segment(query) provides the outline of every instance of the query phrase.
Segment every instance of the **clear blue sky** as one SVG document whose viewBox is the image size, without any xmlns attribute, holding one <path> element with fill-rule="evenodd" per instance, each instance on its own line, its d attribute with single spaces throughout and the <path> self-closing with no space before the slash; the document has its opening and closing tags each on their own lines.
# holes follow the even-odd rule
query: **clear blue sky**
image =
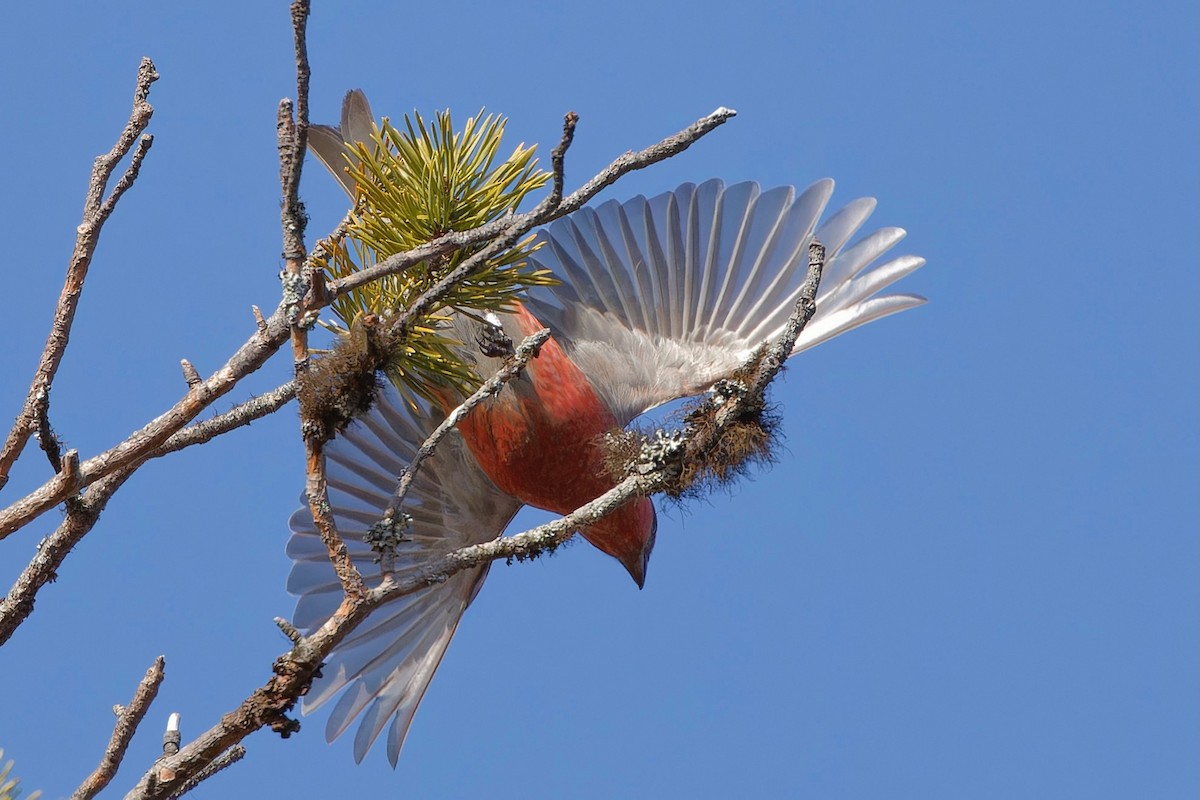
<svg viewBox="0 0 1200 800">
<path fill-rule="evenodd" d="M 577 184 L 619 153 L 654 141 L 723 104 L 739 117 L 681 157 L 623 181 L 604 196 L 627 197 L 713 176 L 775 184 L 836 178 L 836 200 L 878 196 L 875 225 L 901 225 L 928 266 L 903 284 L 932 303 L 838 339 L 796 360 L 774 394 L 785 410 L 787 447 L 775 468 L 708 502 L 664 511 L 646 590 L 638 592 L 616 564 L 581 545 L 534 564 L 497 568 L 464 623 L 418 715 L 397 772 L 379 752 L 355 767 L 347 740 L 326 746 L 319 714 L 291 741 L 262 731 L 245 742 L 250 756 L 197 792 L 196 797 L 798 797 L 833 798 L 1194 797 L 1197 787 L 1198 564 L 1197 531 L 1197 9 L 1195 3 L 553 3 L 337 4 L 317 0 L 310 32 L 313 118 L 335 121 L 344 89 L 362 86 L 381 114 L 451 107 L 463 117 L 483 106 L 509 115 L 511 139 L 553 145 L 567 109 L 582 115 L 567 178 Z M 92 158 L 109 147 L 127 115 L 138 57 L 152 55 L 163 77 L 153 88 L 155 144 L 139 181 L 105 231 L 51 406 L 58 431 L 86 457 L 114 444 L 181 396 L 180 357 L 208 373 L 252 332 L 250 305 L 275 306 L 280 256 L 274 105 L 293 89 L 286 3 L 220 3 L 11 5 L 4 12 L 0 197 L 8 336 L 0 353 L 0 419 L 12 418 L 24 397 L 61 283 Z M 64 797 L 97 762 L 119 704 L 157 654 L 166 654 L 168 680 L 111 793 L 120 797 L 157 753 L 166 713 L 181 711 L 186 735 L 197 734 L 264 680 L 285 643 L 270 618 L 290 612 L 283 542 L 304 475 L 293 408 L 215 444 L 149 466 L 120 493 L 0 657 L 0 742 L 29 787 Z M 5 589 L 58 518 L 56 511 L 0 545 L 0 589 Z M 303 191 L 319 236 L 343 211 L 343 195 L 314 167 Z M 42 454 L 30 449 L 2 499 L 13 499 L 47 476 Z M 283 383 L 291 366 L 285 357 L 269 363 L 236 397 Z"/>
</svg>

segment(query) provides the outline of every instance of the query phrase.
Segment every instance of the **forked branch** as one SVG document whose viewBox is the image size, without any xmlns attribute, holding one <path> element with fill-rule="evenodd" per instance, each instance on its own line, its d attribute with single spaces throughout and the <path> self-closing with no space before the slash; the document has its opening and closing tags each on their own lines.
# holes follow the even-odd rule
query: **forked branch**
<svg viewBox="0 0 1200 800">
<path fill-rule="evenodd" d="M 164 676 L 164 658 L 159 656 L 140 682 L 131 701 L 128 706 L 115 706 L 113 710 L 117 718 L 112 736 L 99 765 L 71 796 L 71 800 L 89 800 L 105 788 L 112 780 L 138 727 L 156 696 Z"/>
<path fill-rule="evenodd" d="M 143 136 L 154 111 L 147 100 L 151 84 L 159 77 L 151 60 L 144 57 L 139 66 L 131 114 L 114 147 L 96 158 L 85 197 L 82 221 L 76 232 L 76 240 L 47 340 L 25 402 L 0 450 L 0 489 L 6 484 L 12 467 L 21 454 L 28 439 L 48 413 L 51 387 L 67 346 L 84 283 L 104 225 L 121 197 L 133 184 L 153 140 L 151 136 Z M 108 183 L 120 162 L 137 144 L 137 148 L 125 172 L 106 199 L 105 194 Z"/>
</svg>

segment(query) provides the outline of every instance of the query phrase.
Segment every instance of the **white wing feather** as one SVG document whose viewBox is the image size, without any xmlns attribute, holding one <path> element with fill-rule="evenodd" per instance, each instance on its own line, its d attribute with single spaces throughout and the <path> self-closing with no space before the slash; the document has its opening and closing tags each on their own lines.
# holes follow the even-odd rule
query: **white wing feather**
<svg viewBox="0 0 1200 800">
<path fill-rule="evenodd" d="M 476 568 L 380 608 L 336 649 L 303 704 L 306 713 L 342 693 L 329 717 L 325 734 L 331 742 L 360 717 L 354 744 L 355 759 L 361 760 L 389 721 L 388 756 L 394 766 L 411 720 L 463 613 L 483 583 L 487 568 Z M 367 528 L 381 517 L 396 489 L 398 475 L 442 417 L 426 405 L 410 408 L 389 384 L 372 410 L 327 446 L 330 499 L 339 530 L 358 569 L 370 585 L 377 584 L 381 575 L 372 550 L 361 540 Z M 418 474 L 403 507 L 414 519 L 407 541 L 399 547 L 395 576 L 402 581 L 416 566 L 458 548 L 496 538 L 520 507 L 520 502 L 497 489 L 481 470 L 459 436 L 451 434 Z M 293 514 L 287 552 L 293 561 L 287 590 L 299 597 L 293 623 L 309 633 L 324 623 L 342 600 L 342 592 L 306 505 Z"/>
<path fill-rule="evenodd" d="M 900 228 L 883 228 L 848 248 L 844 247 L 875 209 L 873 198 L 854 200 L 817 227 L 834 185 L 831 180 L 818 181 L 798 196 L 790 186 L 763 191 L 753 182 L 726 185 L 714 179 L 700 185 L 689 184 L 650 199 L 638 197 L 624 203 L 610 201 L 559 220 L 538 234 L 545 245 L 532 259 L 564 279 L 561 285 L 534 290 L 527 304 L 587 375 L 623 424 L 661 403 L 700 392 L 738 367 L 755 347 L 778 333 L 792 312 L 806 273 L 809 244 L 814 234 L 825 244 L 827 264 L 817 300 L 817 313 L 797 342 L 795 353 L 873 320 L 925 302 L 914 295 L 874 295 L 925 263 L 908 255 L 880 264 L 873 263 L 905 236 Z"/>
</svg>

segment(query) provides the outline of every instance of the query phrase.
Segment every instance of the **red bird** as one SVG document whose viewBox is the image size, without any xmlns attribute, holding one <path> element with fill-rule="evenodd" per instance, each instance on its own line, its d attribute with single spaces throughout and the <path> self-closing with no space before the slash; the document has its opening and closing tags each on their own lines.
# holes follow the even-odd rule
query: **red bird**
<svg viewBox="0 0 1200 800">
<path fill-rule="evenodd" d="M 758 184 L 709 181 L 656 196 L 583 209 L 539 232 L 544 246 L 531 258 L 560 277 L 562 284 L 533 290 L 522 306 L 495 319 L 514 342 L 546 326 L 553 335 L 521 376 L 472 412 L 420 471 L 404 504 L 414 523 L 396 558 L 396 578 L 443 553 L 498 537 L 523 504 L 565 514 L 612 488 L 596 443 L 600 435 L 663 403 L 703 392 L 738 368 L 758 345 L 776 335 L 790 314 L 805 276 L 809 241 L 816 235 L 828 252 L 815 315 L 796 344 L 796 353 L 858 326 L 925 302 L 914 295 L 875 296 L 882 289 L 920 267 L 925 260 L 908 255 L 875 264 L 906 232 L 886 227 L 844 247 L 874 209 L 874 199 L 857 199 L 817 226 L 834 184 L 822 179 L 799 194 L 790 186 L 761 191 Z M 306 712 L 340 695 L 325 729 L 331 742 L 360 717 L 353 753 L 359 761 L 386 726 L 388 759 L 395 765 L 414 713 L 467 606 L 482 586 L 489 567 L 480 566 L 378 609 L 334 654 L 303 704 Z M 331 501 L 341 534 L 367 582 L 379 579 L 379 566 L 361 537 L 389 504 L 400 472 L 456 401 L 411 407 L 388 385 L 374 408 L 327 446 Z M 291 517 L 289 592 L 299 596 L 293 623 L 306 632 L 321 626 L 341 601 L 341 590 L 306 505 Z M 653 503 L 642 497 L 580 532 L 593 545 L 617 559 L 641 587 L 656 533 Z M 344 170 L 344 142 L 369 141 L 373 118 L 362 92 L 350 92 L 344 104 L 340 128 L 313 126 L 310 147 L 349 192 L 355 190 Z M 462 353 L 485 379 L 500 367 L 501 361 L 468 347 Z M 453 322 L 461 342 L 477 342 L 481 322 L 459 315 Z"/>
</svg>

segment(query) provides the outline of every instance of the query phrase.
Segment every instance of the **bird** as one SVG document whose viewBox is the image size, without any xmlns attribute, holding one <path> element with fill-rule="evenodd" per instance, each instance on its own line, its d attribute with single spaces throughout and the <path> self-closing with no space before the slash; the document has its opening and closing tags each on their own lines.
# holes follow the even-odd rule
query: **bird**
<svg viewBox="0 0 1200 800">
<path fill-rule="evenodd" d="M 495 539 L 525 504 L 564 514 L 607 491 L 617 483 L 604 469 L 598 437 L 667 402 L 701 393 L 735 372 L 756 349 L 779 332 L 792 312 L 807 270 L 809 244 L 816 236 L 826 248 L 826 263 L 813 317 L 796 342 L 793 355 L 862 325 L 926 302 L 920 295 L 879 293 L 926 262 L 911 254 L 880 261 L 906 234 L 901 228 L 884 227 L 848 244 L 876 208 L 874 198 L 856 199 L 821 221 L 835 184 L 826 178 L 802 190 L 712 179 L 659 194 L 583 207 L 536 233 L 542 247 L 529 257 L 560 280 L 554 285 L 533 287 L 510 311 L 488 316 L 455 314 L 451 322 L 458 341 L 470 343 L 499 330 L 515 342 L 546 326 L 552 335 L 521 375 L 469 414 L 417 473 L 404 504 L 412 525 L 397 550 L 393 575 L 401 581 L 426 562 L 459 548 Z M 357 722 L 352 754 L 360 762 L 386 727 L 386 757 L 395 767 L 414 715 L 464 612 L 479 593 L 490 568 L 485 563 L 380 607 L 336 648 L 302 703 L 306 713 L 335 700 L 324 731 L 331 742 Z M 462 398 L 403 396 L 385 380 L 373 407 L 325 446 L 332 511 L 350 555 L 368 583 L 381 578 L 375 552 L 362 539 L 395 497 L 398 477 L 433 430 Z M 292 624 L 311 632 L 328 620 L 343 596 L 306 502 L 290 519 L 288 591 L 298 597 Z M 588 542 L 618 561 L 641 588 L 658 527 L 652 501 L 640 497 L 579 532 Z M 355 186 L 345 170 L 350 144 L 370 141 L 374 119 L 364 93 L 353 89 L 344 100 L 340 125 L 310 127 L 309 148 L 353 198 Z M 461 355 L 483 379 L 493 375 L 503 360 L 464 344 Z"/>
</svg>

